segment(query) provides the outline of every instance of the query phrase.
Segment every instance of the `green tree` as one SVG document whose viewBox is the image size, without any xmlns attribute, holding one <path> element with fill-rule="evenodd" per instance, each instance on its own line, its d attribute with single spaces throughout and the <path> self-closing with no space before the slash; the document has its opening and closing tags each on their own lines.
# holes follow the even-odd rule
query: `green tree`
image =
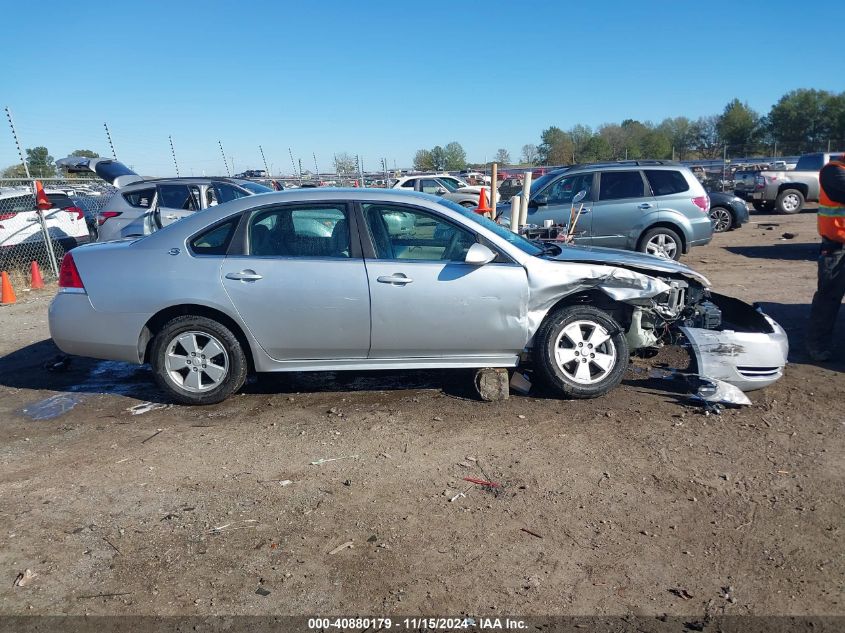
<svg viewBox="0 0 845 633">
<path fill-rule="evenodd" d="M 538 147 L 534 144 L 525 144 L 522 148 L 522 153 L 521 158 L 522 162 L 526 164 L 531 165 L 535 164 L 538 160 L 539 156 L 539 152 Z"/>
<path fill-rule="evenodd" d="M 574 146 L 572 142 L 571 137 L 556 126 L 551 126 L 542 132 L 541 137 L 541 144 L 539 148 L 539 159 L 542 164 L 549 165 L 560 165 L 571 164 L 573 160 Z"/>
<path fill-rule="evenodd" d="M 4 169 L 0 173 L 0 177 L 5 178 L 26 178 L 26 171 L 24 165 L 21 163 L 17 163 L 19 164 L 12 165 Z"/>
<path fill-rule="evenodd" d="M 760 137 L 760 115 L 746 104 L 741 102 L 736 98 L 726 105 L 723 112 L 718 118 L 716 125 L 717 132 L 722 143 L 728 146 L 729 152 L 745 154 L 753 152 L 755 144 Z"/>
<path fill-rule="evenodd" d="M 444 148 L 438 145 L 433 148 L 430 152 L 432 168 L 437 171 L 445 170 L 447 163 L 447 154 Z"/>
<path fill-rule="evenodd" d="M 592 162 L 612 160 L 613 156 L 613 152 L 610 144 L 606 138 L 599 134 L 595 134 L 585 143 L 578 157 L 579 161 L 588 162 Z"/>
<path fill-rule="evenodd" d="M 837 97 L 827 91 L 819 90 L 798 89 L 785 94 L 771 109 L 767 118 L 769 131 L 773 139 L 778 142 L 786 153 L 802 153 L 826 148 L 827 141 L 837 126 L 836 115 Z"/>
<path fill-rule="evenodd" d="M 420 149 L 415 154 L 413 160 L 413 166 L 416 171 L 431 171 L 434 169 L 434 165 L 430 151 L 426 149 Z"/>
<path fill-rule="evenodd" d="M 627 136 L 625 130 L 618 124 L 604 124 L 598 128 L 598 136 L 603 139 L 609 149 L 608 160 L 619 160 L 624 159 L 626 154 Z"/>
<path fill-rule="evenodd" d="M 91 150 L 85 149 L 76 150 L 69 155 L 74 156 L 92 158 L 99 158 L 100 156 L 99 154 Z"/>
<path fill-rule="evenodd" d="M 493 161 L 501 165 L 505 165 L 510 164 L 511 158 L 509 152 L 505 148 L 501 148 L 497 150 Z"/>
<path fill-rule="evenodd" d="M 48 149 L 42 145 L 34 148 L 26 149 L 26 158 L 29 168 L 31 176 L 35 178 L 54 177 L 56 174 L 56 168 L 53 157 L 49 155 Z"/>
<path fill-rule="evenodd" d="M 677 160 L 686 160 L 694 149 L 695 143 L 693 122 L 686 117 L 680 116 L 678 117 L 665 119 L 657 128 L 670 139 L 671 145 L 674 150 L 674 155 Z"/>
<path fill-rule="evenodd" d="M 718 157 L 722 154 L 722 145 L 718 130 L 718 117 L 714 115 L 701 117 L 693 123 L 693 135 L 695 148 L 700 158 L 707 159 L 714 159 Z"/>
<path fill-rule="evenodd" d="M 447 144 L 444 149 L 445 155 L 445 169 L 453 171 L 465 169 L 466 165 L 466 154 L 459 142 L 454 141 Z"/>
<path fill-rule="evenodd" d="M 592 137 L 593 135 L 591 128 L 584 125 L 578 124 L 569 129 L 567 133 L 573 145 L 573 162 L 585 162 L 581 155 L 582 150 Z"/>
<path fill-rule="evenodd" d="M 341 176 L 352 174 L 356 174 L 358 170 L 356 159 L 355 157 L 346 152 L 342 152 L 335 155 L 335 165 L 336 173 Z"/>
</svg>

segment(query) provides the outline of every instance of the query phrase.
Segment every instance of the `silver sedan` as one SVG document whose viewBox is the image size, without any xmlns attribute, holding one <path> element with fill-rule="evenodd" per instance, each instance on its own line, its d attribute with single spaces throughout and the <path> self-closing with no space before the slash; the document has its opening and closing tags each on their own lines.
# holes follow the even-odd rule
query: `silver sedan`
<svg viewBox="0 0 845 633">
<path fill-rule="evenodd" d="M 176 402 L 196 404 L 218 403 L 241 388 L 249 372 L 328 370 L 512 367 L 531 362 L 544 381 L 564 397 L 599 397 L 620 383 L 632 350 L 683 340 L 703 373 L 747 390 L 765 386 L 780 378 L 786 361 L 786 335 L 776 323 L 747 304 L 710 292 L 708 280 L 680 263 L 632 252 L 531 242 L 457 204 L 424 194 L 382 189 L 313 189 L 261 194 L 236 200 L 192 215 L 141 239 L 85 245 L 64 256 L 59 291 L 49 310 L 50 332 L 65 353 L 151 365 L 158 384 Z"/>
</svg>

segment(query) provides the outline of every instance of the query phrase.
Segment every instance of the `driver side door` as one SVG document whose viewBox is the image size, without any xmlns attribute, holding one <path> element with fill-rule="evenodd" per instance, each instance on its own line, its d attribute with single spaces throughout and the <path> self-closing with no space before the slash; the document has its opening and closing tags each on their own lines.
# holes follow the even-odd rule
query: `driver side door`
<svg viewBox="0 0 845 633">
<path fill-rule="evenodd" d="M 594 173 L 581 173 L 573 175 L 561 177 L 537 194 L 536 198 L 542 198 L 546 204 L 538 206 L 529 206 L 528 213 L 528 223 L 543 227 L 545 220 L 551 219 L 555 225 L 569 226 L 571 214 L 575 219 L 574 238 L 574 243 L 585 245 L 591 243 L 591 210 L 592 206 Z M 580 203 L 572 204 L 574 198 L 581 190 L 586 191 L 586 195 Z"/>
<path fill-rule="evenodd" d="M 158 205 L 155 213 L 158 226 L 163 227 L 190 215 L 202 208 L 201 199 L 201 192 L 198 185 L 176 184 L 163 184 L 158 186 Z"/>
<path fill-rule="evenodd" d="M 374 203 L 361 203 L 360 209 L 367 231 L 365 242 L 365 262 L 370 290 L 372 329 L 370 359 L 383 359 L 433 357 L 474 357 L 495 354 L 518 354 L 527 342 L 526 314 L 528 297 L 527 277 L 524 268 L 500 255 L 493 262 L 480 266 L 465 263 L 466 252 L 479 239 L 473 232 L 429 210 L 407 205 Z"/>
</svg>

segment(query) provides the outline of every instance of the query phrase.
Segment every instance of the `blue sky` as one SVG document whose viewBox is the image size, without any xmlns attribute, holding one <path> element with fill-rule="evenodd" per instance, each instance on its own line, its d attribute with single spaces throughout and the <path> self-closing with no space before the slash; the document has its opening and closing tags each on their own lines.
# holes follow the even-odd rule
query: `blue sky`
<svg viewBox="0 0 845 633">
<path fill-rule="evenodd" d="M 6 3 L 0 25 L 0 106 L 10 106 L 24 147 L 46 145 L 56 159 L 82 147 L 108 154 L 103 123 L 109 123 L 119 158 L 149 176 L 174 174 L 167 136 L 172 135 L 182 175 L 225 172 L 217 143 L 220 139 L 236 170 L 262 167 L 259 144 L 275 170 L 292 171 L 288 148 L 311 169 L 315 152 L 321 169 L 329 167 L 333 152 L 360 153 L 368 170 L 384 156 L 390 165 L 409 166 L 415 150 L 458 140 L 472 162 L 489 158 L 502 146 L 516 159 L 524 143 L 537 143 L 544 127 L 618 122 L 626 118 L 657 121 L 669 116 L 714 114 L 736 96 L 764 114 L 784 92 L 801 87 L 845 91 L 845 73 L 835 49 L 842 40 L 845 2 L 770 1 L 760 3 L 615 1 L 593 2 L 332 2 L 99 2 Z M 11 134 L 4 120 L 0 134 L 0 168 L 18 162 Z"/>
</svg>

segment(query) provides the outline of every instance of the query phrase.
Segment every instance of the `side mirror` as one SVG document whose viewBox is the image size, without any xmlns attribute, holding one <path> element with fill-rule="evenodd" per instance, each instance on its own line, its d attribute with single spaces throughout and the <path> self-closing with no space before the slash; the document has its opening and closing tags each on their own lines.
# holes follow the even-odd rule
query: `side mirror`
<svg viewBox="0 0 845 633">
<path fill-rule="evenodd" d="M 529 206 L 539 207 L 542 206 L 547 206 L 549 202 L 549 196 L 546 194 L 541 194 L 529 200 Z"/>
<path fill-rule="evenodd" d="M 585 198 L 587 194 L 587 190 L 581 190 L 574 196 L 573 200 L 573 204 L 576 204 L 580 202 Z"/>
<path fill-rule="evenodd" d="M 495 259 L 496 255 L 491 249 L 484 245 L 479 243 L 474 243 L 468 250 L 465 259 L 465 263 L 476 266 L 481 266 L 491 262 Z"/>
</svg>

